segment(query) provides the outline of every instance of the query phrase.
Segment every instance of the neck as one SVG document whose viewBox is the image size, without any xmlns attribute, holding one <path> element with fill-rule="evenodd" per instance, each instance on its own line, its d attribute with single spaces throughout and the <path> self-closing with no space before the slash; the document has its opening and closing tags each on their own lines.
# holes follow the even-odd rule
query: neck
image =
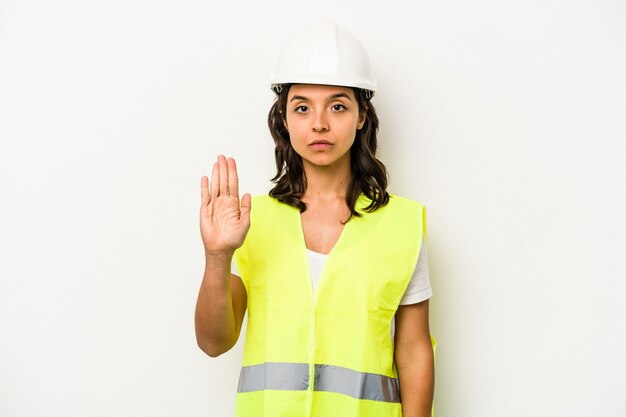
<svg viewBox="0 0 626 417">
<path fill-rule="evenodd" d="M 302 199 L 325 199 L 338 198 L 345 199 L 352 176 L 349 157 L 344 163 L 327 166 L 318 166 L 309 164 L 304 161 L 304 170 L 307 181 L 307 188 Z"/>
</svg>

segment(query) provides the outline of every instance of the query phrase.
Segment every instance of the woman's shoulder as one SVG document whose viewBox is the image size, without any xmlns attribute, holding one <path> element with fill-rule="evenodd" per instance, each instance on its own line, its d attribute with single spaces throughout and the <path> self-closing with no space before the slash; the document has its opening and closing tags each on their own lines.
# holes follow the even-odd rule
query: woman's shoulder
<svg viewBox="0 0 626 417">
<path fill-rule="evenodd" d="M 252 195 L 251 201 L 252 213 L 256 207 L 257 211 L 262 210 L 266 211 L 271 210 L 290 210 L 294 208 L 287 204 L 282 202 L 277 199 L 266 194 Z"/>
<path fill-rule="evenodd" d="M 252 201 L 253 203 L 266 204 L 271 203 L 273 199 L 275 202 L 275 199 L 271 197 L 267 194 L 260 194 L 256 195 L 252 195 Z"/>
<path fill-rule="evenodd" d="M 419 210 L 425 209 L 425 205 L 418 201 L 405 197 L 390 193 L 389 196 L 390 196 L 388 205 L 391 205 L 400 208 Z"/>
<path fill-rule="evenodd" d="M 413 219 L 416 225 L 422 225 L 420 226 L 416 226 L 423 230 L 424 237 L 426 234 L 426 209 L 425 205 L 418 201 L 408 198 L 396 195 L 390 194 L 388 206 L 393 207 L 392 210 L 393 214 L 397 215 L 406 219 Z"/>
<path fill-rule="evenodd" d="M 371 200 L 363 194 L 359 198 L 356 205 L 358 212 L 364 216 L 368 217 L 374 215 L 374 217 L 382 216 L 409 215 L 419 215 L 425 211 L 425 206 L 421 203 L 415 200 L 405 197 L 389 193 L 389 199 L 385 205 L 373 211 L 368 210 Z"/>
</svg>

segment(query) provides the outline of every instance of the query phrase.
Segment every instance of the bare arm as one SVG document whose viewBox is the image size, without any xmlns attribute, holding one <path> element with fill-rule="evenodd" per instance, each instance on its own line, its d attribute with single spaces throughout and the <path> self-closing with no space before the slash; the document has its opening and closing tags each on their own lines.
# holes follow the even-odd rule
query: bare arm
<svg viewBox="0 0 626 417">
<path fill-rule="evenodd" d="M 201 191 L 200 228 L 205 251 L 205 270 L 197 301 L 195 315 L 195 328 L 197 343 L 204 352 L 213 357 L 217 356 L 229 350 L 237 341 L 245 312 L 247 299 L 245 288 L 240 278 L 230 273 L 233 252 L 242 245 L 249 228 L 250 195 L 245 193 L 240 203 L 238 193 L 238 180 L 235 163 L 232 158 L 227 159 L 220 155 L 217 162 L 213 166 L 210 185 L 206 176 L 201 178 Z"/>
<path fill-rule="evenodd" d="M 428 300 L 416 304 L 400 306 L 396 312 L 395 359 L 399 377 L 403 414 L 404 417 L 431 417 L 434 389 L 434 358 L 428 322 Z"/>
<path fill-rule="evenodd" d="M 206 259 L 205 270 L 197 301 L 195 315 L 195 329 L 198 346 L 209 356 L 216 357 L 232 348 L 238 339 L 246 309 L 247 297 L 245 288 L 240 278 L 230 273 L 230 258 L 226 260 L 217 259 L 209 255 Z"/>
</svg>

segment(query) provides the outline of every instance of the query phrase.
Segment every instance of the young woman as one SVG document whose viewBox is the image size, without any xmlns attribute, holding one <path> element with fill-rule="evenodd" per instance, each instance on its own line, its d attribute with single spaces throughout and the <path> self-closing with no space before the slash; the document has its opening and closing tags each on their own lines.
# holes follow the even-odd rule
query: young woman
<svg viewBox="0 0 626 417">
<path fill-rule="evenodd" d="M 376 89 L 365 50 L 354 37 L 332 24 L 322 24 L 298 36 L 286 47 L 271 86 L 278 96 L 269 113 L 269 127 L 275 142 L 277 172 L 270 195 L 254 197 L 244 193 L 240 200 L 235 160 L 219 155 L 213 166 L 210 182 L 202 176 L 200 224 L 207 265 L 196 304 L 196 338 L 201 349 L 213 358 L 229 350 L 237 342 L 246 309 L 249 315 L 243 362 L 237 394 L 237 416 L 272 417 L 425 417 L 431 415 L 434 383 L 433 341 L 430 336 L 428 320 L 428 299 L 432 293 L 428 279 L 425 239 L 425 209 L 421 204 L 387 193 L 386 167 L 376 158 L 378 120 L 371 99 Z"/>
</svg>

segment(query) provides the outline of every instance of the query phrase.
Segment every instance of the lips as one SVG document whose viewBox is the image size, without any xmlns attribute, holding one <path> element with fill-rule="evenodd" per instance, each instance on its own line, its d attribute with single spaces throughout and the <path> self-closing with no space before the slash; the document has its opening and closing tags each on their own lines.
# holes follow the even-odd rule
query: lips
<svg viewBox="0 0 626 417">
<path fill-rule="evenodd" d="M 333 143 L 329 141 L 325 140 L 318 140 L 311 142 L 309 145 L 310 148 L 317 151 L 322 151 L 330 149 L 333 145 Z"/>
</svg>

